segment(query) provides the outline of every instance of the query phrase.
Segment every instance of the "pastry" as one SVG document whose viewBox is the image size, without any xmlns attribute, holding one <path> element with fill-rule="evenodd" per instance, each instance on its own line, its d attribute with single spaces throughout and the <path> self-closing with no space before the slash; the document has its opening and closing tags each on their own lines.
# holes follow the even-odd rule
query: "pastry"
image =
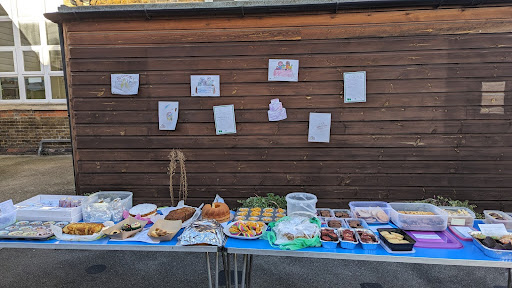
<svg viewBox="0 0 512 288">
<path fill-rule="evenodd" d="M 329 220 L 327 224 L 328 224 L 329 227 L 334 228 L 341 228 L 342 226 L 342 224 L 340 220 Z"/>
<path fill-rule="evenodd" d="M 51 230 L 47 229 L 38 229 L 36 232 L 37 235 L 35 235 L 41 237 L 45 236 L 49 236 L 53 234 L 52 233 Z"/>
<path fill-rule="evenodd" d="M 25 232 L 25 231 L 32 230 L 33 227 L 31 226 L 22 226 L 24 227 L 20 227 L 19 229 Z"/>
<path fill-rule="evenodd" d="M 498 213 L 492 212 L 488 214 L 490 215 L 488 216 L 490 216 L 497 220 L 506 220 L 504 216 Z"/>
<path fill-rule="evenodd" d="M 287 210 L 280 208 L 278 208 L 277 211 L 279 213 L 283 213 Z"/>
<path fill-rule="evenodd" d="M 101 231 L 104 227 L 104 225 L 100 223 L 71 223 L 66 226 L 62 229 L 63 233 L 67 234 L 76 235 L 92 235 Z"/>
<path fill-rule="evenodd" d="M 239 211 L 237 214 L 237 216 L 246 216 L 248 213 L 249 212 L 243 211 Z"/>
<path fill-rule="evenodd" d="M 196 210 L 195 208 L 191 207 L 182 207 L 184 208 L 177 209 L 169 212 L 165 218 L 165 220 L 181 220 L 182 222 L 183 223 L 190 219 L 195 214 Z"/>
<path fill-rule="evenodd" d="M 253 211 L 253 213 L 252 211 L 250 215 L 253 216 L 260 216 L 261 212 L 259 211 Z"/>
<path fill-rule="evenodd" d="M 214 202 L 212 205 L 208 204 L 204 205 L 203 209 L 202 210 L 203 219 L 213 219 L 221 223 L 229 221 L 230 217 L 230 211 L 228 206 L 224 203 L 218 202 Z M 260 210 L 261 212 L 261 207 Z"/>
<path fill-rule="evenodd" d="M 360 221 L 356 220 L 349 220 L 348 223 L 349 227 L 352 228 L 363 228 L 363 226 L 362 226 Z"/>
<path fill-rule="evenodd" d="M 0 236 L 4 236 L 10 233 L 8 232 L 10 231 L 0 231 Z"/>
<path fill-rule="evenodd" d="M 126 223 L 127 224 L 123 224 L 121 227 L 121 230 L 124 231 L 131 231 L 132 229 L 130 224 Z"/>
<path fill-rule="evenodd" d="M 270 217 L 274 214 L 270 213 L 263 213 L 263 216 L 268 217 Z"/>
<path fill-rule="evenodd" d="M 131 223 L 131 228 L 132 232 L 134 230 L 140 229 L 142 227 L 141 224 L 142 223 L 136 222 L 132 224 Z"/>
<path fill-rule="evenodd" d="M 350 215 L 346 212 L 340 211 L 336 211 L 334 212 L 335 216 L 335 217 L 340 218 L 350 218 Z"/>
<path fill-rule="evenodd" d="M 29 225 L 34 226 L 38 226 L 42 225 L 42 221 L 32 221 L 34 222 L 30 222 Z"/>
<path fill-rule="evenodd" d="M 10 227 L 6 227 L 5 230 L 11 231 L 16 230 L 19 228 L 15 226 L 8 226 Z"/>
<path fill-rule="evenodd" d="M 19 226 L 24 226 L 29 224 L 29 221 L 20 221 L 15 224 Z"/>
<path fill-rule="evenodd" d="M 166 235 L 170 233 L 169 232 L 165 230 L 160 228 L 158 228 L 154 229 L 154 230 L 150 232 L 150 236 L 153 237 L 161 237 Z"/>
<path fill-rule="evenodd" d="M 428 211 L 398 211 L 398 213 L 410 215 L 436 215 L 435 213 Z"/>
<path fill-rule="evenodd" d="M 143 203 L 145 204 L 139 204 L 131 208 L 129 211 L 130 216 L 135 217 L 136 215 L 140 215 L 140 217 L 144 218 L 152 216 L 157 214 L 157 206 L 153 204 Z"/>
<path fill-rule="evenodd" d="M 265 217 L 261 218 L 261 220 L 267 222 L 271 222 L 272 220 L 272 218 L 270 217 Z"/>
<path fill-rule="evenodd" d="M 250 209 L 248 208 L 239 208 L 239 211 L 244 212 L 246 212 Z"/>
<path fill-rule="evenodd" d="M 20 231 L 14 231 L 7 234 L 10 236 L 22 236 L 24 232 Z"/>
<path fill-rule="evenodd" d="M 341 236 L 343 241 L 357 242 L 356 241 L 356 240 L 354 232 L 348 229 L 344 229 L 342 232 Z"/>
<path fill-rule="evenodd" d="M 244 220 L 247 218 L 244 216 L 238 216 L 234 219 L 239 220 Z"/>
<path fill-rule="evenodd" d="M 250 209 L 252 211 L 254 211 L 261 212 L 261 208 L 259 207 L 255 207 Z"/>
<path fill-rule="evenodd" d="M 261 218 L 257 217 L 249 217 L 249 220 L 253 221 L 257 221 Z"/>
<path fill-rule="evenodd" d="M 332 229 L 321 229 L 321 240 L 324 241 L 334 241 L 334 242 L 339 240 L 339 238 L 335 231 Z"/>
<path fill-rule="evenodd" d="M 263 209 L 264 212 L 268 212 L 271 213 L 275 210 L 272 208 L 267 208 Z"/>
<path fill-rule="evenodd" d="M 47 221 L 43 223 L 44 226 L 48 226 L 53 225 L 57 222 L 54 221 Z"/>
<path fill-rule="evenodd" d="M 121 233 L 121 230 L 115 229 L 116 230 L 112 230 L 110 233 L 110 235 L 115 235 Z"/>
<path fill-rule="evenodd" d="M 38 233 L 35 231 L 28 231 L 26 232 L 25 232 L 21 235 L 23 236 L 32 237 L 37 236 Z"/>
</svg>

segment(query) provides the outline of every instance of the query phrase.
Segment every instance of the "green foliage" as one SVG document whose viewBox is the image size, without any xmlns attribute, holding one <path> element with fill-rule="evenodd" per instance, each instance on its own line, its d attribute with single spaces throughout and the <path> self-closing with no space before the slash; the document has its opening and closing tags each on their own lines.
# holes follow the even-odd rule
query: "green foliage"
<svg viewBox="0 0 512 288">
<path fill-rule="evenodd" d="M 428 198 L 423 200 L 415 201 L 417 203 L 427 203 L 432 204 L 436 206 L 446 206 L 459 207 L 463 207 L 467 208 L 471 210 L 476 213 L 475 214 L 477 219 L 484 219 L 484 214 L 475 212 L 475 207 L 476 209 L 478 205 L 470 204 L 468 200 L 462 201 L 458 200 L 454 200 L 450 198 L 446 198 L 441 196 L 435 196 L 432 198 Z"/>
<path fill-rule="evenodd" d="M 277 208 L 281 208 L 286 209 L 287 203 L 285 197 L 273 194 L 274 193 L 267 193 L 266 197 L 256 195 L 245 200 L 238 200 L 238 203 L 240 203 L 241 207 L 245 207 L 250 208 L 257 207 L 264 208 L 268 207 Z"/>
</svg>

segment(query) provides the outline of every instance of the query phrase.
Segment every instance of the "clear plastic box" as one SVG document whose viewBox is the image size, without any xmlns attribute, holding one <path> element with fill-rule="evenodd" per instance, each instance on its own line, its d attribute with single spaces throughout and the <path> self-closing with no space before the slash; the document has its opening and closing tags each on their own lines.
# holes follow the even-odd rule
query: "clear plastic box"
<svg viewBox="0 0 512 288">
<path fill-rule="evenodd" d="M 339 218 L 353 218 L 353 215 L 351 211 L 349 210 L 351 209 L 332 209 L 332 212 L 335 214 L 332 216 Z M 348 217 L 341 217 L 336 215 L 336 213 L 344 213 L 348 214 Z"/>
<path fill-rule="evenodd" d="M 6 227 L 15 223 L 16 221 L 17 210 L 13 208 L 12 200 L 8 200 L 4 202 L 1 203 L 6 206 L 4 206 L 6 211 L 1 211 L 0 209 L 0 229 L 2 229 Z"/>
<path fill-rule="evenodd" d="M 101 191 L 90 195 L 89 197 L 82 202 L 82 206 L 83 222 L 100 222 L 111 221 L 118 222 L 123 219 L 122 215 L 124 210 L 129 210 L 132 206 L 133 193 L 126 191 Z"/>
<path fill-rule="evenodd" d="M 490 224 L 504 224 L 507 230 L 512 230 L 512 217 L 506 213 L 501 211 L 495 210 L 484 210 L 485 219 L 484 222 Z M 494 213 L 501 215 L 505 220 L 500 220 L 496 219 L 489 214 Z"/>
<path fill-rule="evenodd" d="M 451 226 L 470 226 L 472 227 L 474 223 L 475 216 L 474 212 L 469 209 L 465 207 L 442 206 L 438 208 L 440 208 L 444 210 L 448 215 L 448 225 Z"/>
<path fill-rule="evenodd" d="M 341 228 L 345 228 L 344 224 L 345 225 L 344 221 L 340 218 L 331 217 L 327 217 L 323 220 L 325 221 L 325 225 L 330 228 L 337 229 Z M 333 227 L 329 225 L 335 225 L 336 221 L 340 223 L 340 227 Z M 335 221 L 334 224 L 331 224 L 330 221 Z"/>
<path fill-rule="evenodd" d="M 349 206 L 354 218 L 359 218 L 363 219 L 368 223 L 388 223 L 390 214 L 391 208 L 387 202 L 379 201 L 354 201 L 349 203 Z M 386 213 L 387 217 L 378 217 L 373 212 L 377 212 L 381 210 Z M 362 213 L 369 214 L 364 216 L 363 217 Z M 379 209 L 375 209 L 378 207 Z"/>
<path fill-rule="evenodd" d="M 436 206 L 426 203 L 389 203 L 392 208 L 391 213 L 391 219 L 396 226 L 404 230 L 425 231 L 442 231 L 447 228 L 448 218 L 448 214 L 444 211 Z M 400 213 L 397 211 L 424 212 L 431 212 L 435 215 L 428 215 L 406 214 Z"/>
<path fill-rule="evenodd" d="M 318 200 L 314 194 L 299 192 L 293 192 L 295 193 L 290 193 L 286 195 L 287 207 L 287 215 L 291 215 L 295 213 L 298 214 L 303 214 L 309 216 L 314 216 L 316 213 L 316 204 Z"/>
<path fill-rule="evenodd" d="M 65 208 L 59 206 L 59 200 L 63 198 L 71 198 L 72 200 L 85 201 L 86 196 L 66 195 L 47 195 L 41 194 L 28 199 L 15 205 L 17 210 L 17 214 L 16 219 L 19 221 L 24 220 L 51 221 L 79 222 L 82 218 L 82 206 Z"/>
</svg>

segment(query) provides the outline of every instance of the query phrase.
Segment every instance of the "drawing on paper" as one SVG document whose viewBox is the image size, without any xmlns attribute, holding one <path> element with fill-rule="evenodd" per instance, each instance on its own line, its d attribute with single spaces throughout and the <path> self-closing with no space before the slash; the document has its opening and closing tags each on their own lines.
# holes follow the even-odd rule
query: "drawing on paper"
<svg viewBox="0 0 512 288">
<path fill-rule="evenodd" d="M 220 96 L 220 75 L 191 75 L 191 95 L 194 96 L 214 96 L 212 97 Z"/>
<path fill-rule="evenodd" d="M 175 130 L 176 128 L 178 117 L 178 111 L 179 102 L 169 102 L 159 101 L 158 104 L 159 126 L 159 130 Z"/>
<path fill-rule="evenodd" d="M 299 62 L 298 60 L 282 59 L 269 59 L 268 74 L 268 81 L 287 81 L 298 82 L 298 76 Z"/>
<path fill-rule="evenodd" d="M 111 93 L 121 95 L 134 95 L 138 94 L 139 82 L 139 74 L 111 74 Z"/>
</svg>

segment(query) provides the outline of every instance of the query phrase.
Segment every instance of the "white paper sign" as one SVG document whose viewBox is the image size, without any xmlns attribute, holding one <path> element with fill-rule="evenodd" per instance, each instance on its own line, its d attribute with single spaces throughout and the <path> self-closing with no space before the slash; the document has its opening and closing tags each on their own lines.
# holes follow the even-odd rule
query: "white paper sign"
<svg viewBox="0 0 512 288">
<path fill-rule="evenodd" d="M 234 109 L 234 105 L 223 105 L 219 106 L 213 106 L 216 133 L 217 135 L 228 134 L 232 134 L 236 133 L 236 126 Z"/>
<path fill-rule="evenodd" d="M 111 74 L 111 94 L 126 95 L 134 95 L 138 94 L 139 82 L 139 74 Z"/>
<path fill-rule="evenodd" d="M 268 81 L 285 81 L 298 82 L 299 60 L 284 59 L 269 59 L 268 74 Z"/>
<path fill-rule="evenodd" d="M 179 102 L 169 102 L 159 101 L 158 104 L 159 127 L 159 130 L 175 130 L 177 125 Z"/>
<path fill-rule="evenodd" d="M 471 238 L 471 235 L 468 233 L 475 230 L 470 227 L 462 226 L 458 226 L 456 227 L 451 227 L 454 229 L 458 231 L 463 237 L 467 238 Z"/>
<path fill-rule="evenodd" d="M 220 96 L 220 75 L 191 75 L 191 96 L 207 96 L 205 97 L 211 96 L 216 97 Z"/>
<path fill-rule="evenodd" d="M 8 214 L 14 211 L 15 209 L 12 199 L 5 201 L 1 203 L 0 204 L 0 214 Z"/>
<path fill-rule="evenodd" d="M 344 103 L 366 102 L 366 71 L 361 71 L 359 72 L 344 72 Z"/>
<path fill-rule="evenodd" d="M 310 113 L 309 121 L 309 125 L 308 142 L 320 142 L 329 143 L 330 139 L 331 113 Z"/>
<path fill-rule="evenodd" d="M 415 238 L 419 239 L 430 240 L 443 240 L 437 234 L 433 233 L 411 233 L 413 234 Z"/>
<path fill-rule="evenodd" d="M 509 234 L 504 225 L 505 224 L 478 224 L 479 227 L 482 233 L 483 234 L 487 236 L 499 236 L 499 237 L 504 235 Z"/>
<path fill-rule="evenodd" d="M 272 99 L 270 104 L 269 105 L 268 115 L 269 121 L 278 121 L 283 120 L 287 118 L 286 110 L 287 109 L 283 108 L 282 103 L 278 100 L 280 99 Z"/>
</svg>

